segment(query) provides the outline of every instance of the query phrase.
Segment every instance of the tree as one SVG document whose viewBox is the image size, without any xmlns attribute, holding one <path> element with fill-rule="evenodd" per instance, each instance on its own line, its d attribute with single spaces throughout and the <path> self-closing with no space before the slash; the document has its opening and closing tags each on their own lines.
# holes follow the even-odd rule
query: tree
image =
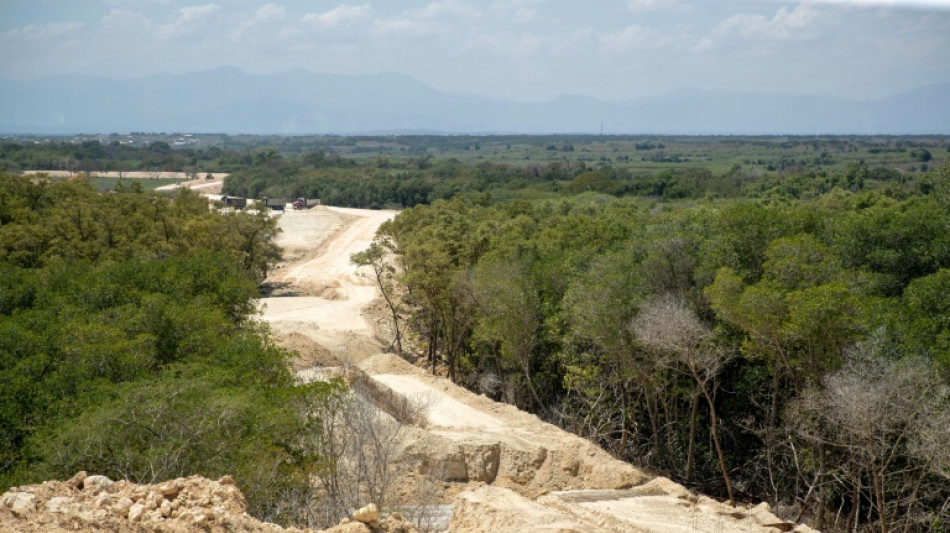
<svg viewBox="0 0 950 533">
<path fill-rule="evenodd" d="M 669 362 L 682 365 L 695 382 L 697 392 L 706 400 L 710 416 L 710 434 L 714 444 L 723 480 L 729 500 L 734 501 L 733 491 L 723 450 L 718 437 L 718 419 L 714 398 L 715 378 L 732 357 L 731 353 L 710 344 L 712 330 L 687 308 L 682 301 L 666 296 L 647 304 L 630 326 L 639 341 L 645 345 L 657 350 L 671 354 L 675 358 Z M 691 465 L 695 446 L 695 425 L 696 415 L 694 408 L 691 418 L 689 461 Z M 693 468 L 687 467 L 688 478 Z"/>
<path fill-rule="evenodd" d="M 395 294 L 395 286 L 394 282 L 395 268 L 386 261 L 387 248 L 379 233 L 376 238 L 367 249 L 352 255 L 350 261 L 356 265 L 362 267 L 366 266 L 371 268 L 377 285 L 390 311 L 394 332 L 394 343 L 398 354 L 403 352 L 402 342 L 400 310 L 399 303 Z"/>
<path fill-rule="evenodd" d="M 858 530 L 862 521 L 875 522 L 882 533 L 894 530 L 928 530 L 948 518 L 946 504 L 941 508 L 929 502 L 924 513 L 916 512 L 920 498 L 950 498 L 946 483 L 947 469 L 946 448 L 938 448 L 948 443 L 947 425 L 938 430 L 936 424 L 945 424 L 950 414 L 950 395 L 933 370 L 933 362 L 921 357 L 900 358 L 887 351 L 887 342 L 873 337 L 849 350 L 847 363 L 840 369 L 825 376 L 820 387 L 812 388 L 793 405 L 792 421 L 797 435 L 812 443 L 822 442 L 842 458 L 831 463 L 831 472 L 839 482 L 846 481 L 846 491 L 841 495 L 850 505 L 846 529 Z"/>
<path fill-rule="evenodd" d="M 416 398 L 408 400 L 399 396 L 396 402 L 380 401 L 381 395 L 391 398 L 393 392 L 377 390 L 381 387 L 363 374 L 351 375 L 349 388 L 340 380 L 310 385 L 318 388 L 322 393 L 300 396 L 296 407 L 308 418 L 309 430 L 298 435 L 302 449 L 317 460 L 313 481 L 318 488 L 310 527 L 330 527 L 349 515 L 355 509 L 372 502 L 381 507 L 395 507 L 404 503 L 394 489 L 400 475 L 406 474 L 406 463 L 396 461 L 401 444 L 400 439 L 410 421 L 417 420 L 428 406 L 425 399 Z"/>
<path fill-rule="evenodd" d="M 622 250 L 595 258 L 587 270 L 574 279 L 565 294 L 562 302 L 571 342 L 577 349 L 564 355 L 565 387 L 579 405 L 564 414 L 575 431 L 616 450 L 617 456 L 624 456 L 636 435 L 638 425 L 634 420 L 638 410 L 635 398 L 641 393 L 648 415 L 653 447 L 659 457 L 663 457 L 670 452 L 661 442 L 659 413 L 662 400 L 655 361 L 639 350 L 629 327 L 645 298 L 644 281 L 640 267 L 640 254 L 633 250 Z"/>
<path fill-rule="evenodd" d="M 498 356 L 499 375 L 505 375 L 504 368 L 513 365 L 519 372 L 535 406 L 541 409 L 545 404 L 534 383 L 532 371 L 533 353 L 537 344 L 541 319 L 539 307 L 539 296 L 531 280 L 524 263 L 516 259 L 494 256 L 479 262 L 473 275 L 475 297 L 480 309 L 480 320 L 476 326 L 474 335 L 476 339 L 487 344 Z"/>
<path fill-rule="evenodd" d="M 901 311 L 898 316 L 898 326 L 903 344 L 908 353 L 926 355 L 934 359 L 945 376 L 950 376 L 950 269 L 945 268 L 933 274 L 915 279 L 907 287 L 900 300 Z"/>
</svg>

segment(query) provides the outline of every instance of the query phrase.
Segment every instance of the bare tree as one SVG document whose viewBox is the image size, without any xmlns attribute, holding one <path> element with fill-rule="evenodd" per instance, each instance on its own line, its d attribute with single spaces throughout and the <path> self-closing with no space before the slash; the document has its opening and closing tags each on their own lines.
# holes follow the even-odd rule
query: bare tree
<svg viewBox="0 0 950 533">
<path fill-rule="evenodd" d="M 691 311 L 682 300 L 668 295 L 650 302 L 633 321 L 630 326 L 636 337 L 642 344 L 670 357 L 668 363 L 675 368 L 685 369 L 695 382 L 696 390 L 691 416 L 687 476 L 691 474 L 695 445 L 695 428 L 697 413 L 697 400 L 700 395 L 705 399 L 709 409 L 711 426 L 710 431 L 729 500 L 734 501 L 733 492 L 721 444 L 718 437 L 718 421 L 713 394 L 715 378 L 734 355 L 708 343 L 713 331 Z"/>
<path fill-rule="evenodd" d="M 315 476 L 317 498 L 310 501 L 313 508 L 307 526 L 312 527 L 330 527 L 356 509 L 371 502 L 382 508 L 403 503 L 394 497 L 394 486 L 407 467 L 396 460 L 400 449 L 402 436 L 409 424 L 421 424 L 430 400 L 422 398 L 408 399 L 389 390 L 354 370 L 348 388 L 341 387 L 333 394 L 313 397 L 318 400 L 306 406 L 310 417 L 316 424 L 315 431 L 303 437 L 306 446 L 321 462 Z"/>
<path fill-rule="evenodd" d="M 811 390 L 795 403 L 790 417 L 796 434 L 811 444 L 828 446 L 838 458 L 828 472 L 845 487 L 851 506 L 846 515 L 847 530 L 857 531 L 863 524 L 874 524 L 881 533 L 893 531 L 930 530 L 947 518 L 948 504 L 935 512 L 917 512 L 920 497 L 948 498 L 947 481 L 950 477 L 950 394 L 934 369 L 932 361 L 918 357 L 901 358 L 893 354 L 882 354 L 871 340 L 848 350 L 846 365 L 822 379 L 822 387 Z"/>
</svg>

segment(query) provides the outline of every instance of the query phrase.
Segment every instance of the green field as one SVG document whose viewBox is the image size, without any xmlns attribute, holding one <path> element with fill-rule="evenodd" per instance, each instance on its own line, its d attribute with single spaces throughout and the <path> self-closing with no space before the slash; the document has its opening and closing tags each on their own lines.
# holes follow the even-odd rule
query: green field
<svg viewBox="0 0 950 533">
<path fill-rule="evenodd" d="M 0 166 L 9 170 L 50 168 L 51 161 L 71 161 L 74 168 L 90 171 L 115 169 L 181 171 L 233 171 L 253 165 L 262 152 L 272 150 L 286 159 L 313 152 L 340 155 L 370 166 L 401 166 L 409 161 L 454 159 L 469 165 L 485 163 L 529 167 L 567 161 L 583 163 L 588 169 L 608 166 L 637 174 L 652 174 L 663 170 L 701 167 L 719 175 L 739 166 L 745 175 L 788 175 L 810 170 L 840 171 L 850 162 L 863 161 L 871 168 L 884 167 L 905 172 L 920 172 L 939 165 L 950 156 L 950 136 L 654 136 L 632 135 L 386 135 L 364 136 L 310 135 L 292 136 L 191 134 L 185 147 L 170 148 L 181 140 L 174 134 L 108 135 L 34 139 L 26 136 L 0 146 Z M 155 146 L 168 147 L 156 152 Z"/>
</svg>

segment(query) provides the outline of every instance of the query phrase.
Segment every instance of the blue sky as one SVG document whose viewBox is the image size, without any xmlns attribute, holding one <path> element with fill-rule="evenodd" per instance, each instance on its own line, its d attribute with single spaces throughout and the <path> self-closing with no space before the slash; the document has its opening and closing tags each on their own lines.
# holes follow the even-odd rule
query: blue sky
<svg viewBox="0 0 950 533">
<path fill-rule="evenodd" d="M 444 92 L 461 92 L 526 101 L 547 101 L 560 95 L 581 94 L 616 101 L 659 95 L 684 87 L 804 94 L 828 94 L 850 99 L 879 98 L 924 85 L 950 82 L 950 0 L 910 1 L 891 0 L 811 1 L 727 0 L 394 0 L 305 1 L 291 0 L 0 0 L 0 78 L 33 79 L 56 74 L 88 74 L 113 78 L 135 78 L 158 73 L 187 73 L 231 64 L 256 75 L 298 69 L 347 74 L 394 72 L 407 74 Z"/>
</svg>

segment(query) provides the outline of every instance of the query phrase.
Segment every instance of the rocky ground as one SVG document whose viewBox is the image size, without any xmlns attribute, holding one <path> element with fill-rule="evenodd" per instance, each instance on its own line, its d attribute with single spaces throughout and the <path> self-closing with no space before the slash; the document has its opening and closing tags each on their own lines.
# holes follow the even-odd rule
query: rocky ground
<svg viewBox="0 0 950 533">
<path fill-rule="evenodd" d="M 215 482 L 198 476 L 176 479 L 153 485 L 140 485 L 81 472 L 67 481 L 50 481 L 40 484 L 13 488 L 0 497 L 0 533 L 52 533 L 89 531 L 114 533 L 135 532 L 187 533 L 200 532 L 258 533 L 305 532 L 312 530 L 285 529 L 275 525 L 261 522 L 247 515 L 244 497 L 228 475 Z M 373 506 L 359 510 L 345 523 L 326 531 L 334 533 L 369 533 L 373 532 L 412 533 L 418 531 L 397 515 L 381 520 L 377 509 Z"/>
</svg>

